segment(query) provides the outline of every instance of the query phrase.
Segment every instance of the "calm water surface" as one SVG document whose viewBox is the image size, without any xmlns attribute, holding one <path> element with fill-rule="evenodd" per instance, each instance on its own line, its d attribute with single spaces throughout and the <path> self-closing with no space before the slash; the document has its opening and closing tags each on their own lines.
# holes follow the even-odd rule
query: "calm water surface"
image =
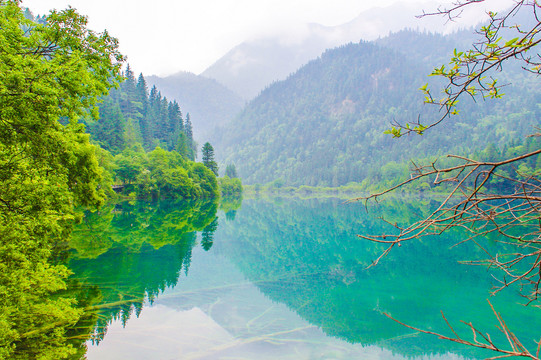
<svg viewBox="0 0 541 360">
<path fill-rule="evenodd" d="M 377 218 L 383 215 L 393 222 L 405 223 L 428 211 L 431 200 L 393 199 L 366 212 L 361 204 L 344 205 L 340 200 L 314 200 L 274 199 L 270 200 L 244 200 L 239 210 L 227 210 L 239 205 L 217 210 L 217 204 L 173 202 L 122 204 L 89 216 L 85 225 L 77 230 L 72 244 L 76 251 L 69 262 L 75 277 L 95 290 L 94 304 L 101 307 L 95 326 L 95 341 L 88 344 L 87 359 L 449 359 L 482 358 L 495 355 L 423 335 L 397 324 L 384 316 L 384 312 L 410 325 L 450 334 L 441 317 L 440 310 L 466 337 L 470 331 L 459 320 L 465 320 L 499 338 L 495 319 L 486 301 L 494 281 L 492 274 L 483 268 L 457 264 L 459 260 L 467 260 L 481 256 L 479 249 L 467 245 L 449 249 L 460 234 L 404 244 L 374 268 L 366 269 L 383 248 L 355 237 L 357 233 L 376 234 L 392 230 Z M 522 300 L 513 289 L 490 299 L 524 343 L 533 350 L 541 332 L 541 316 L 534 308 L 521 306 Z"/>
</svg>

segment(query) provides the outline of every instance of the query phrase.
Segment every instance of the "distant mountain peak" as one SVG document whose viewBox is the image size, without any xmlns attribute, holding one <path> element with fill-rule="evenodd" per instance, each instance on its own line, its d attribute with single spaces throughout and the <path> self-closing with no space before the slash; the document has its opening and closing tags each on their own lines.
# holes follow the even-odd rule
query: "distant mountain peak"
<svg viewBox="0 0 541 360">
<path fill-rule="evenodd" d="M 473 26 L 479 20 L 479 16 L 473 19 L 467 18 L 460 22 L 452 23 L 447 23 L 440 17 L 432 16 L 419 19 L 415 16 L 422 14 L 422 9 L 434 10 L 434 2 L 408 4 L 398 3 L 390 6 L 374 8 L 360 14 L 352 20 L 342 25 L 330 27 L 312 23 L 299 27 L 295 33 L 284 33 L 244 42 L 232 49 L 201 74 L 205 77 L 215 79 L 247 100 L 256 97 L 262 89 L 275 81 L 282 80 L 312 59 L 317 58 L 324 50 L 351 42 L 355 43 L 361 40 L 374 40 L 406 28 L 444 33 L 454 32 L 461 28 Z"/>
</svg>

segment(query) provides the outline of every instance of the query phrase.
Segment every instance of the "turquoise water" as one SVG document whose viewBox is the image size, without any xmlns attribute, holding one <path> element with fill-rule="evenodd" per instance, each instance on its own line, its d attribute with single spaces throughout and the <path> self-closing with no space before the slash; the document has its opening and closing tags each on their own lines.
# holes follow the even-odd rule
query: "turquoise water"
<svg viewBox="0 0 541 360">
<path fill-rule="evenodd" d="M 494 282 L 493 274 L 484 268 L 462 265 L 458 261 L 479 258 L 480 250 L 468 245 L 450 248 L 461 236 L 457 233 L 403 244 L 373 268 L 367 269 L 383 248 L 358 238 L 356 234 L 378 234 L 393 229 L 377 218 L 381 216 L 398 223 L 410 221 L 427 212 L 434 201 L 396 198 L 366 211 L 361 204 L 344 204 L 339 200 L 299 200 L 294 199 L 244 200 L 240 209 L 226 212 L 217 209 L 217 204 L 172 202 L 121 204 L 88 217 L 86 224 L 77 231 L 74 242 L 75 251 L 69 263 L 75 277 L 86 284 L 96 286 L 99 293 L 93 302 L 101 307 L 95 329 L 95 341 L 88 344 L 87 358 L 92 359 L 395 359 L 409 358 L 453 359 L 490 357 L 498 354 L 473 349 L 416 332 L 389 320 L 384 313 L 413 326 L 449 334 L 440 312 L 467 338 L 471 332 L 460 320 L 471 322 L 503 344 L 504 340 L 496 328 L 497 322 L 487 302 Z M 490 300 L 527 347 L 534 350 L 540 333 L 541 317 L 535 308 L 521 306 L 523 301 L 515 289 L 508 289 Z"/>
</svg>

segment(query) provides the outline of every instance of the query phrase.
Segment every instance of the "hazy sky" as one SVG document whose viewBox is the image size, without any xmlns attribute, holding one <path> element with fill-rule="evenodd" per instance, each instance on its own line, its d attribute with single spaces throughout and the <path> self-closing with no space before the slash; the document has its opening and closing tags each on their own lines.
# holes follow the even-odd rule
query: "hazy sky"
<svg viewBox="0 0 541 360">
<path fill-rule="evenodd" d="M 200 73 L 228 51 L 245 40 L 279 32 L 294 31 L 295 27 L 311 22 L 329 26 L 337 25 L 350 21 L 363 11 L 376 6 L 382 7 L 399 1 L 393 0 L 151 0 L 23 0 L 23 6 L 27 6 L 37 15 L 47 14 L 50 9 L 63 9 L 70 5 L 89 18 L 89 28 L 98 31 L 107 30 L 120 41 L 120 50 L 128 57 L 128 61 L 136 72 L 142 72 L 146 75 L 167 75 L 181 70 Z M 416 2 L 420 0 L 400 0 L 400 2 Z M 434 1 L 435 6 L 440 2 Z"/>
</svg>

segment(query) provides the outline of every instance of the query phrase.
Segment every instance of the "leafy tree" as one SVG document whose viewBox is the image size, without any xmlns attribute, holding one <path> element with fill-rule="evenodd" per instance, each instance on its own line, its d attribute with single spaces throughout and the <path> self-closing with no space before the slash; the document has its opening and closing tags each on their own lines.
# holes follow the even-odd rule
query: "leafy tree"
<svg viewBox="0 0 541 360">
<path fill-rule="evenodd" d="M 18 1 L 0 1 L 0 115 L 0 243 L 0 358 L 65 358 L 76 350 L 65 343 L 65 326 L 73 325 L 79 319 L 80 311 L 74 309 L 72 300 L 60 297 L 52 298 L 49 294 L 65 287 L 66 268 L 47 262 L 54 244 L 65 241 L 69 235 L 71 221 L 75 216 L 74 205 L 95 206 L 104 201 L 104 190 L 99 188 L 102 172 L 98 165 L 95 146 L 91 145 L 82 125 L 76 121 L 80 116 L 97 116 L 96 99 L 106 94 L 109 88 L 120 80 L 120 63 L 123 59 L 117 49 L 117 41 L 105 32 L 100 34 L 86 29 L 87 19 L 72 9 L 51 12 L 47 19 L 47 25 L 34 23 L 26 19 Z"/>
<path fill-rule="evenodd" d="M 141 147 L 133 149 L 126 149 L 114 158 L 114 172 L 117 178 L 125 184 L 123 191 L 127 194 L 134 192 L 141 198 L 156 197 L 196 199 L 200 198 L 213 198 L 218 196 L 218 187 L 216 176 L 202 164 L 198 164 L 188 160 L 176 151 L 168 151 L 158 147 L 147 153 Z"/>
<path fill-rule="evenodd" d="M 212 146 L 209 142 L 206 142 L 202 148 L 202 161 L 204 165 L 208 168 L 217 176 L 218 176 L 218 166 L 214 158 L 214 150 Z"/>
<path fill-rule="evenodd" d="M 219 189 L 217 179 L 214 173 L 209 169 L 201 163 L 197 163 L 191 162 L 188 171 L 189 176 L 191 177 L 196 185 L 195 188 L 195 196 L 193 197 L 210 198 L 219 197 Z"/>
<path fill-rule="evenodd" d="M 227 196 L 234 195 L 234 196 L 242 194 L 242 184 L 240 179 L 238 178 L 230 178 L 227 176 L 218 179 L 219 186 L 222 196 Z"/>
<path fill-rule="evenodd" d="M 136 181 L 137 178 L 140 173 L 145 165 L 146 160 L 144 154 L 144 153 L 126 149 L 123 152 L 115 157 L 115 172 L 117 177 L 125 184 L 130 184 Z"/>
</svg>

